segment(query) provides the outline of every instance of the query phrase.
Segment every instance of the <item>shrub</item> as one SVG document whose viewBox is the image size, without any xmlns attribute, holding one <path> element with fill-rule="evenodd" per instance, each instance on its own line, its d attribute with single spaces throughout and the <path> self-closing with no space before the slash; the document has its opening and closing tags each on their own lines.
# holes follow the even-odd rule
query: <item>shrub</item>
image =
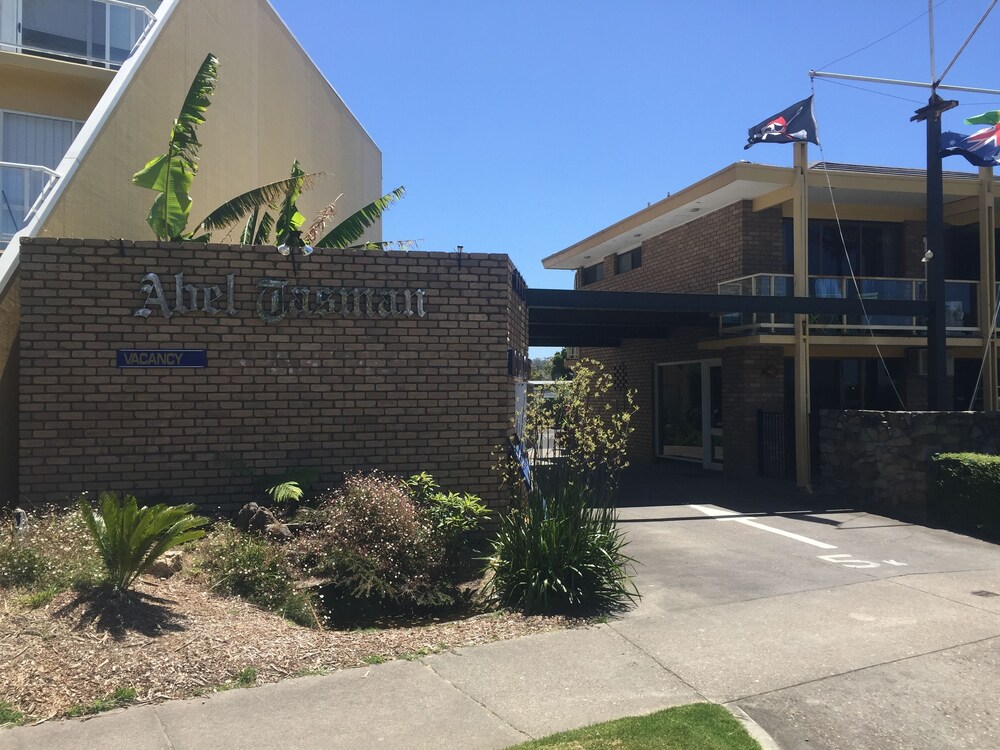
<svg viewBox="0 0 1000 750">
<path fill-rule="evenodd" d="M 470 493 L 442 492 L 440 487 L 430 474 L 423 472 L 407 478 L 405 483 L 421 514 L 433 533 L 438 537 L 451 563 L 456 563 L 465 549 L 468 536 L 481 528 L 481 524 L 490 516 L 489 511 L 478 496 Z"/>
<path fill-rule="evenodd" d="M 284 547 L 259 536 L 242 534 L 227 524 L 219 526 L 206 540 L 200 551 L 199 569 L 207 575 L 215 589 L 223 593 L 239 596 L 254 604 L 275 612 L 301 625 L 316 626 L 317 620 L 309 593 L 295 591 L 296 570 L 290 562 Z"/>
<path fill-rule="evenodd" d="M 1000 538 L 1000 456 L 969 453 L 941 454 L 933 457 L 934 479 L 931 489 L 928 508 L 931 520 L 942 525 Z"/>
<path fill-rule="evenodd" d="M 74 508 L 69 510 L 55 509 L 29 515 L 26 531 L 18 538 L 0 534 L 0 588 L 19 588 L 56 593 L 68 587 L 89 585 L 101 580 L 101 561 L 79 509 Z"/>
<path fill-rule="evenodd" d="M 17 540 L 12 539 L 0 541 L 0 586 L 29 588 L 34 586 L 44 579 L 45 571 L 45 563 L 42 557 L 31 547 Z"/>
<path fill-rule="evenodd" d="M 108 582 L 119 592 L 127 590 L 138 576 L 146 570 L 161 555 L 169 549 L 204 536 L 205 532 L 200 528 L 208 523 L 208 519 L 192 515 L 193 505 L 168 506 L 163 504 L 139 508 L 135 497 L 126 496 L 122 502 L 112 493 L 104 493 L 100 499 L 100 512 L 96 515 L 87 501 L 81 499 L 80 510 L 95 542 L 105 567 Z"/>
<path fill-rule="evenodd" d="M 334 586 L 362 599 L 378 599 L 385 603 L 427 605 L 445 604 L 453 601 L 448 582 L 439 580 L 445 562 L 443 548 L 436 540 L 404 483 L 397 479 L 375 472 L 365 475 L 348 475 L 341 489 L 321 499 L 321 508 L 325 521 L 324 527 L 300 547 L 303 552 L 302 562 L 307 573 L 324 577 Z"/>
<path fill-rule="evenodd" d="M 513 509 L 502 521 L 486 568 L 493 574 L 488 591 L 499 603 L 532 613 L 566 611 L 597 612 L 624 608 L 639 597 L 628 576 L 634 561 L 623 552 L 627 540 L 618 529 L 613 501 L 620 473 L 627 465 L 627 442 L 633 430 L 631 419 L 636 410 L 632 390 L 616 397 L 613 380 L 600 363 L 584 359 L 574 370 L 574 379 L 553 384 L 557 396 L 551 402 L 538 395 L 529 404 L 526 429 L 529 436 L 559 429 L 560 455 L 547 465 L 534 467 L 531 488 L 521 486 L 518 467 L 510 460 L 500 460 L 502 479 L 512 491 Z"/>
<path fill-rule="evenodd" d="M 523 507 L 514 509 L 502 519 L 487 567 L 492 574 L 488 589 L 489 595 L 502 605 L 522 610 L 529 614 L 563 612 L 596 613 L 623 609 L 639 597 L 628 574 L 634 561 L 622 552 L 627 542 L 616 523 L 616 513 L 613 507 L 595 501 L 593 488 L 564 469 L 550 472 L 532 488 Z"/>
</svg>

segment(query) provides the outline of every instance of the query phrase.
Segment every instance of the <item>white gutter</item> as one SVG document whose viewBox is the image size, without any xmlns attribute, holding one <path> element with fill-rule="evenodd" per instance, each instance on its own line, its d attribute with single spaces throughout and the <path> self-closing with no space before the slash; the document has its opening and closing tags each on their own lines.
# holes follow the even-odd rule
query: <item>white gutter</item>
<svg viewBox="0 0 1000 750">
<path fill-rule="evenodd" d="M 166 22 L 182 0 L 163 0 L 155 15 L 155 22 L 150 30 L 138 44 L 133 54 L 124 62 L 56 169 L 57 179 L 30 221 L 23 229 L 16 233 L 0 256 L 0 294 L 5 291 L 13 278 L 19 264 L 20 238 L 34 236 L 48 217 L 98 135 L 104 128 L 111 114 L 115 110 L 138 69 L 148 55 Z"/>
</svg>

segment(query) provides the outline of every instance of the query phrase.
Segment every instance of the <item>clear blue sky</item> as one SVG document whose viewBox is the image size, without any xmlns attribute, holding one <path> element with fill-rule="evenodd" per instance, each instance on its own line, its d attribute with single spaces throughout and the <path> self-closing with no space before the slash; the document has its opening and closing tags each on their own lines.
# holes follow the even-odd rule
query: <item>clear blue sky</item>
<svg viewBox="0 0 1000 750">
<path fill-rule="evenodd" d="M 382 150 L 384 190 L 405 184 L 409 195 L 384 217 L 384 239 L 418 239 L 420 249 L 504 252 L 510 254 L 531 287 L 570 288 L 572 273 L 542 269 L 541 259 L 739 159 L 782 165 L 791 163 L 791 146 L 765 144 L 743 151 L 748 127 L 810 94 L 809 69 L 926 81 L 930 78 L 927 17 L 923 17 L 892 37 L 826 68 L 828 63 L 856 51 L 927 11 L 927 0 L 803 0 L 796 2 L 604 0 L 511 0 L 501 3 L 437 0 L 406 1 L 272 0 L 275 7 Z M 927 90 L 858 84 L 879 94 L 816 80 L 816 113 L 827 160 L 922 168 L 925 163 L 924 129 L 908 118 L 927 99 Z M 992 13 L 947 78 L 946 83 L 1000 89 L 996 50 L 1000 12 Z M 943 0 L 935 8 L 937 70 L 939 75 L 989 5 L 989 0 Z M 973 132 L 961 119 L 988 109 L 1000 109 L 1000 96 L 948 94 L 963 104 L 945 116 L 944 129 Z M 945 162 L 946 169 L 972 169 L 954 156 Z M 811 146 L 810 159 L 820 160 L 820 150 Z"/>
</svg>

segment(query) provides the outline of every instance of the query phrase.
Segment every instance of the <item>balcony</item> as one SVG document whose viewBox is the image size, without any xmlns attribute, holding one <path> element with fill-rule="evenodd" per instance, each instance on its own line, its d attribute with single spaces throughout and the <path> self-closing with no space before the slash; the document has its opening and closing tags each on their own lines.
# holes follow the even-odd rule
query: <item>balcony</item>
<svg viewBox="0 0 1000 750">
<path fill-rule="evenodd" d="M 809 295 L 815 297 L 855 299 L 871 299 L 920 301 L 926 298 L 924 279 L 857 277 L 857 290 L 851 277 L 811 276 L 809 280 Z M 926 320 L 917 317 L 874 315 L 867 322 L 863 314 L 851 315 L 810 315 L 810 332 L 815 335 L 866 335 L 871 331 L 885 335 L 922 335 L 926 333 Z M 948 280 L 946 284 L 946 328 L 948 336 L 970 336 L 979 334 L 978 317 L 978 281 Z M 772 333 L 789 334 L 793 333 L 793 315 L 778 313 L 726 313 L 720 317 L 720 332 L 725 335 Z M 764 296 L 793 296 L 793 276 L 789 274 L 755 274 L 718 283 L 718 294 Z"/>
<path fill-rule="evenodd" d="M 140 4 L 117 0 L 0 0 L 0 50 L 11 51 L 116 69 L 127 59 L 155 20 L 153 10 L 160 5 L 160 0 L 146 0 Z"/>
<path fill-rule="evenodd" d="M 0 250 L 11 239 L 13 235 L 27 224 L 58 177 L 57 173 L 47 167 L 6 162 L 0 162 Z"/>
</svg>

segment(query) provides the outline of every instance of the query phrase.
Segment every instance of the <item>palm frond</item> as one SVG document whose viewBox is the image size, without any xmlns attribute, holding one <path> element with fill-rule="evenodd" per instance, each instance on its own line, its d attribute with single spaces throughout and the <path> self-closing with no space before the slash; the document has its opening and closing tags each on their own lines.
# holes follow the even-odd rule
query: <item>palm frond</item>
<svg viewBox="0 0 1000 750">
<path fill-rule="evenodd" d="M 316 243 L 316 248 L 336 248 L 343 249 L 349 247 L 364 235 L 365 231 L 381 218 L 384 212 L 405 196 L 405 188 L 401 186 L 369 204 L 342 221 L 329 233 Z"/>
<path fill-rule="evenodd" d="M 312 188 L 325 173 L 317 172 L 287 178 L 261 186 L 230 199 L 211 212 L 199 225 L 198 229 L 213 231 L 226 227 L 240 221 L 255 209 L 259 209 L 274 204 L 298 186 L 299 192 Z"/>
</svg>

